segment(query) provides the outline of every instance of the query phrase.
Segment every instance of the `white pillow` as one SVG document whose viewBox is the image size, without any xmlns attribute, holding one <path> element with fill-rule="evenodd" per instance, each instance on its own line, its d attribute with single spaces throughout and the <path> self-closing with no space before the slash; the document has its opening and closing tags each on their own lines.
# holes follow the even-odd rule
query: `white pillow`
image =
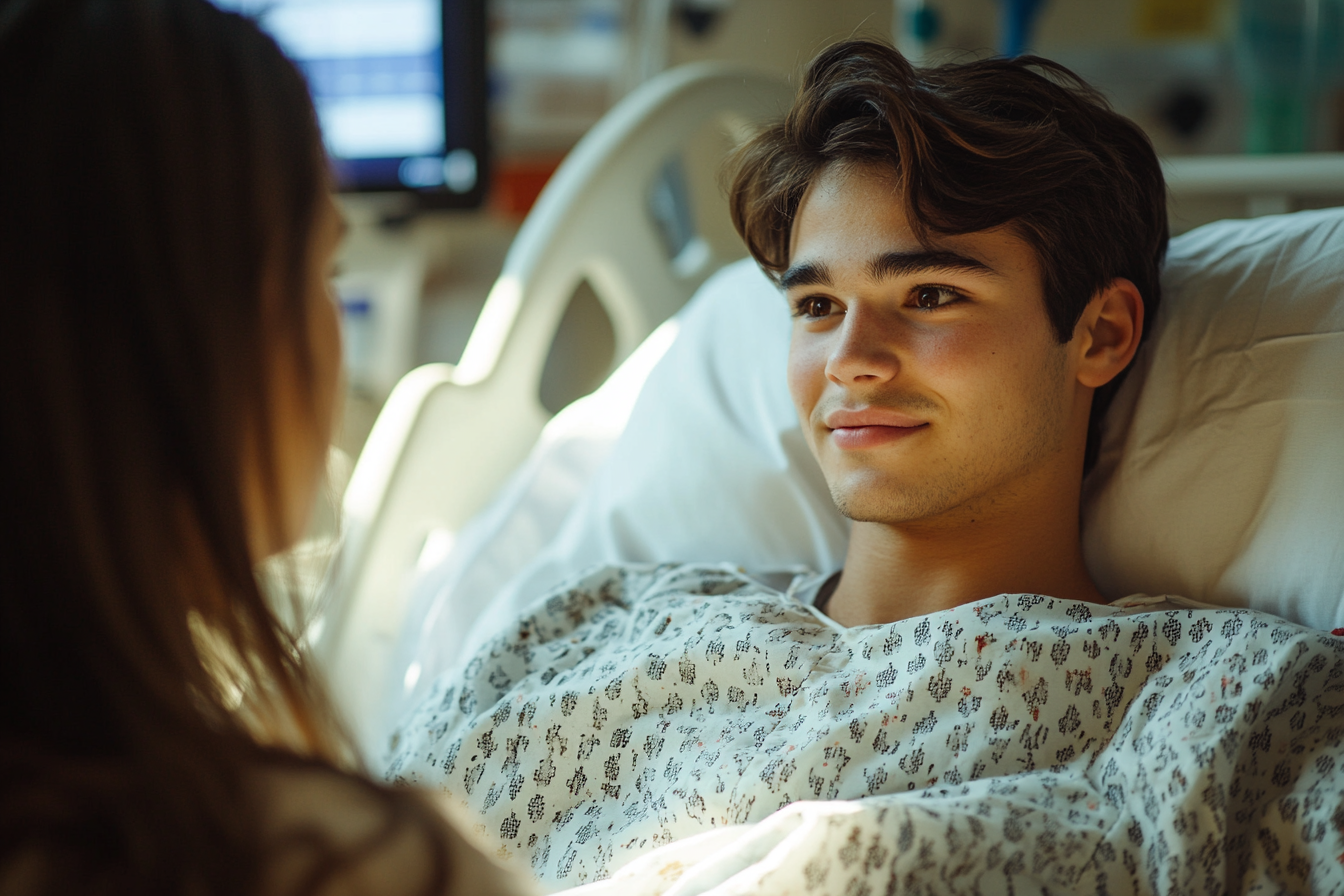
<svg viewBox="0 0 1344 896">
<path fill-rule="evenodd" d="M 1173 239 L 1164 276 L 1164 300 L 1150 336 L 1108 416 L 1102 456 L 1085 489 L 1084 538 L 1088 566 L 1107 596 L 1166 592 L 1220 604 L 1253 606 L 1321 629 L 1344 626 L 1344 287 L 1344 209 L 1213 224 Z M 623 432 L 617 412 L 600 433 L 586 427 L 604 412 L 599 401 L 587 407 L 588 423 L 576 427 L 560 418 L 505 494 L 465 531 L 443 571 L 425 578 L 408 617 L 391 717 L 422 693 L 434 676 L 556 582 L 594 563 L 621 561 L 726 561 L 756 572 L 802 566 L 826 572 L 842 565 L 848 534 L 803 439 L 784 381 L 790 322 L 781 294 L 749 259 L 713 276 L 676 319 L 681 330 L 644 385 Z"/>
<path fill-rule="evenodd" d="M 1163 275 L 1164 296 L 1154 329 L 1108 414 L 1100 459 L 1086 487 L 1083 530 L 1087 565 L 1103 591 L 1114 596 L 1136 591 L 1177 594 L 1225 606 L 1249 606 L 1320 629 L 1344 628 L 1344 208 L 1207 225 L 1173 240 Z"/>
<path fill-rule="evenodd" d="M 548 588 L 577 571 L 602 562 L 675 560 L 734 563 L 756 573 L 798 568 L 833 569 L 842 565 L 849 525 L 834 509 L 828 490 L 804 440 L 784 382 L 791 320 L 779 291 L 749 259 L 729 265 L 711 277 L 675 318 L 649 338 L 651 342 L 672 342 L 648 376 L 632 412 L 625 403 L 646 372 L 634 355 L 596 394 L 556 416 L 525 465 L 491 506 L 463 529 L 449 558 L 415 585 L 392 672 L 387 721 L 394 723 L 435 677 Z M 560 525 L 566 500 L 574 507 Z"/>
</svg>

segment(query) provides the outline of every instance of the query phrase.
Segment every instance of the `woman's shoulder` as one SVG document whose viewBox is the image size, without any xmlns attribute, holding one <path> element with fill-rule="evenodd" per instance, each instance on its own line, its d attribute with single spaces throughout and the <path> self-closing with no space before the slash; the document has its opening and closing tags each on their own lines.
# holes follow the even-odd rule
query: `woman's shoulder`
<svg viewBox="0 0 1344 896">
<path fill-rule="evenodd" d="M 481 894 L 485 896 L 524 896 L 534 891 L 529 883 L 502 869 L 446 819 L 429 795 L 403 788 L 391 788 L 323 765 L 285 762 L 257 769 L 252 779 L 259 807 L 263 849 L 262 892 L 269 894 L 318 893 L 328 896 L 363 894 Z"/>
<path fill-rule="evenodd" d="M 191 819 L 145 816 L 146 808 L 163 803 L 149 792 L 155 783 L 140 781 L 116 761 L 39 761 L 28 752 L 9 751 L 0 746 L 0 896 L 35 896 L 84 891 L 93 880 L 118 879 L 138 890 L 165 892 L 233 893 L 324 896 L 422 896 L 527 896 L 533 887 L 497 866 L 451 823 L 428 796 L 405 788 L 394 788 L 320 762 L 272 750 L 256 751 L 242 763 L 233 805 L 193 831 Z M 221 838 L 213 842 L 200 836 L 208 828 Z"/>
</svg>

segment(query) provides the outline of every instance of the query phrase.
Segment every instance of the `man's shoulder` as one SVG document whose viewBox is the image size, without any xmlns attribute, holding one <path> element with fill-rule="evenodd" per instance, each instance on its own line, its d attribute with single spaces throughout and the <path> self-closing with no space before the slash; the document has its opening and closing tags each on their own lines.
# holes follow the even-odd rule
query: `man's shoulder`
<svg viewBox="0 0 1344 896">
<path fill-rule="evenodd" d="M 615 563 L 591 567 L 564 581 L 531 604 L 523 617 L 525 624 L 529 619 L 560 618 L 567 625 L 578 624 L 602 608 L 631 609 L 638 605 L 679 599 L 734 595 L 778 599 L 786 598 L 792 582 L 806 580 L 810 574 L 802 570 L 753 574 L 729 563 Z"/>
<path fill-rule="evenodd" d="M 814 615 L 795 598 L 730 564 L 699 563 L 623 563 L 590 567 L 540 597 L 439 679 L 440 686 L 421 705 L 460 702 L 474 706 L 493 705 L 505 692 L 551 688 L 608 667 L 623 667 L 647 657 L 672 655 L 706 632 L 758 632 L 792 624 L 821 627 Z"/>
<path fill-rule="evenodd" d="M 1168 594 L 1154 595 L 1135 593 L 1110 602 L 1106 606 L 1132 613 L 1157 612 L 1172 610 L 1203 610 L 1226 609 L 1214 604 L 1205 603 L 1181 596 Z"/>
</svg>

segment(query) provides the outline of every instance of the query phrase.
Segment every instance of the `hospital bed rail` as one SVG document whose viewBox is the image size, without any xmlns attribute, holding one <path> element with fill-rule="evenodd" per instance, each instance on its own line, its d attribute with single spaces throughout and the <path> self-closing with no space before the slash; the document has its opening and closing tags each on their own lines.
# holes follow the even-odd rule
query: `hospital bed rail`
<svg viewBox="0 0 1344 896">
<path fill-rule="evenodd" d="M 614 337 L 612 369 L 685 303 L 709 274 L 746 253 L 731 230 L 703 223 L 726 219 L 726 202 L 716 188 L 699 191 L 690 228 L 673 253 L 646 201 L 674 164 L 691 184 L 715 184 L 723 153 L 692 152 L 687 142 L 711 129 L 725 148 L 762 122 L 782 115 L 793 93 L 783 81 L 724 64 L 701 63 L 666 72 L 627 95 L 575 147 L 546 186 L 513 243 L 458 364 L 430 364 L 409 372 L 393 390 L 375 423 L 345 491 L 341 512 L 342 544 L 329 572 L 308 637 L 340 708 L 361 741 L 367 735 L 361 723 L 377 703 L 405 609 L 407 582 L 421 557 L 443 551 L 460 528 L 490 498 L 529 451 L 551 414 L 539 400 L 544 361 L 572 295 L 586 281 L 609 317 Z"/>
</svg>

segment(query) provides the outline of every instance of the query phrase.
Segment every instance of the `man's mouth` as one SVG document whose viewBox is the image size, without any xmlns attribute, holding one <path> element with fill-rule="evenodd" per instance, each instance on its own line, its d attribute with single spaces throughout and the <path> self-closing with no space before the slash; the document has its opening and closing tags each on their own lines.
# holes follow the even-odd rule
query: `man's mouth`
<svg viewBox="0 0 1344 896">
<path fill-rule="evenodd" d="M 904 427 L 900 426 L 874 425 L 832 428 L 833 443 L 839 448 L 847 450 L 869 449 L 904 439 L 910 437 L 926 428 L 929 424 L 925 423 L 917 426 Z"/>
<path fill-rule="evenodd" d="M 854 450 L 872 448 L 910 437 L 928 427 L 928 422 L 897 411 L 879 408 L 867 408 L 854 410 L 836 410 L 827 414 L 823 422 L 830 430 L 835 445 L 844 450 Z"/>
</svg>

